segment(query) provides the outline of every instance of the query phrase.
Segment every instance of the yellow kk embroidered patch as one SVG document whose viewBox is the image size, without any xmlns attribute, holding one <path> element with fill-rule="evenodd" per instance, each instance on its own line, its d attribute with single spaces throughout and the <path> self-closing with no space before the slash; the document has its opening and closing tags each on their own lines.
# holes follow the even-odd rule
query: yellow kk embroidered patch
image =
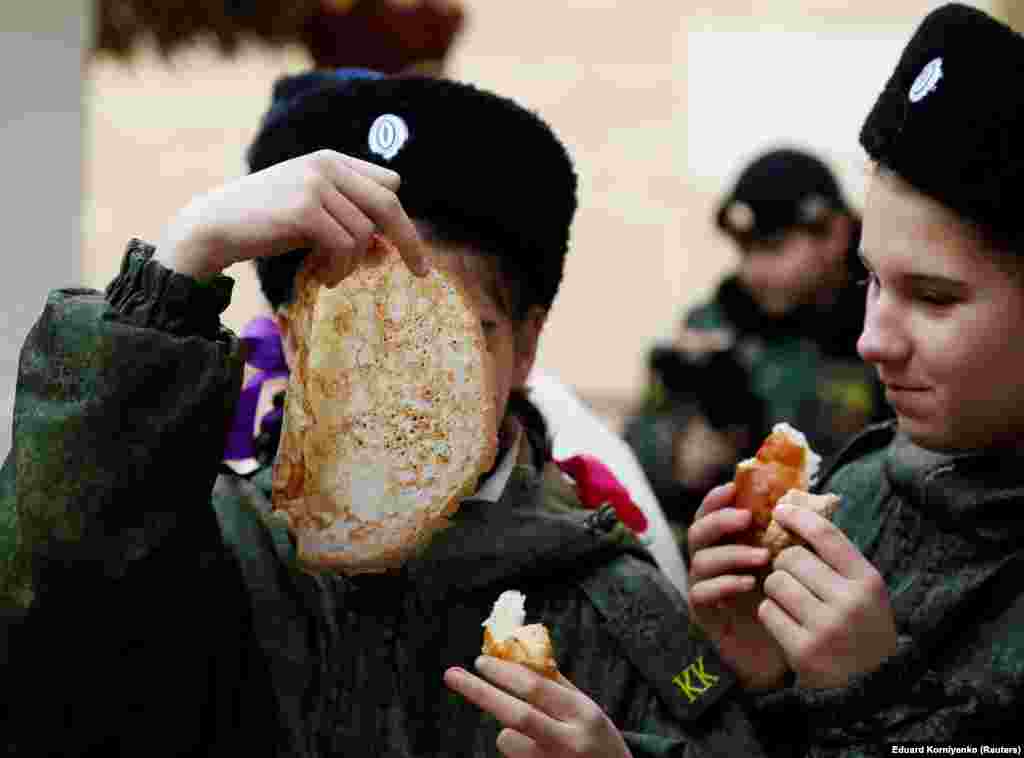
<svg viewBox="0 0 1024 758">
<path fill-rule="evenodd" d="M 704 664 L 704 656 L 700 656 L 672 679 L 672 683 L 687 697 L 689 703 L 693 703 L 710 690 L 718 683 L 720 676 L 706 672 Z"/>
</svg>

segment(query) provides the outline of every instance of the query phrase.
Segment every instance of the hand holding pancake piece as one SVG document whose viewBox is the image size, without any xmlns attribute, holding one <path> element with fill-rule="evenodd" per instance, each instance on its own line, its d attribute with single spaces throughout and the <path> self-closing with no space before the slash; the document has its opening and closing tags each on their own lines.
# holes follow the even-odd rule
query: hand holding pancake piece
<svg viewBox="0 0 1024 758">
<path fill-rule="evenodd" d="M 773 570 L 764 581 L 765 600 L 758 606 L 758 618 L 781 646 L 791 669 L 797 674 L 797 685 L 809 688 L 844 687 L 853 676 L 876 670 L 887 657 L 896 652 L 897 630 L 886 584 L 880 574 L 838 527 L 811 510 L 783 504 L 776 508 L 776 520 L 803 543 L 782 551 L 773 562 Z"/>
<path fill-rule="evenodd" d="M 715 641 L 721 655 L 750 689 L 779 686 L 787 669 L 796 673 L 799 686 L 814 687 L 842 686 L 854 675 L 875 669 L 896 647 L 896 633 L 886 587 L 875 569 L 841 531 L 829 521 L 840 504 L 837 496 L 806 493 L 818 461 L 802 436 L 787 425 L 778 425 L 754 458 L 738 465 L 735 483 L 711 491 L 700 508 L 688 535 L 691 560 L 691 589 L 687 596 L 693 620 Z"/>
<path fill-rule="evenodd" d="M 511 758 L 566 758 L 580 756 L 592 758 L 630 758 L 631 754 L 619 731 L 599 706 L 558 672 L 548 632 L 542 624 L 525 625 L 524 596 L 509 590 L 500 596 L 491 615 L 485 622 L 483 655 L 476 659 L 476 669 L 494 684 L 457 667 L 448 669 L 443 677 L 446 685 L 497 718 L 505 727 L 498 736 L 497 745 L 502 754 Z"/>
</svg>

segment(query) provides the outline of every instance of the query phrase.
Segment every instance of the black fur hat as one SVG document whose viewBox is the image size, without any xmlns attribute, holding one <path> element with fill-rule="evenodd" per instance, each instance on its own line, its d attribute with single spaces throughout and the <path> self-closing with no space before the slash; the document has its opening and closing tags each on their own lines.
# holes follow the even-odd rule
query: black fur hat
<svg viewBox="0 0 1024 758">
<path fill-rule="evenodd" d="M 809 153 L 783 147 L 763 153 L 746 166 L 732 189 L 720 204 L 715 217 L 718 227 L 743 247 L 754 241 L 775 238 L 794 228 L 817 228 L 826 220 L 829 212 L 848 212 L 848 207 L 835 176 L 825 163 Z"/>
<path fill-rule="evenodd" d="M 1012 244 L 1024 243 L 1024 226 L 1020 221 L 1020 199 L 1024 194 L 1024 39 L 1008 27 L 975 8 L 950 3 L 927 15 L 902 53 L 895 70 L 862 127 L 859 140 L 872 159 L 895 172 L 916 189 Z"/>
<path fill-rule="evenodd" d="M 467 244 L 498 255 L 503 273 L 516 278 L 520 295 L 517 312 L 535 304 L 550 308 L 560 284 L 576 202 L 576 175 L 565 148 L 542 119 L 510 100 L 464 83 L 425 77 L 386 77 L 360 70 L 314 71 L 282 79 L 275 85 L 272 105 L 247 154 L 251 172 L 326 147 L 393 169 L 402 177 L 398 196 L 410 217 L 426 220 L 448 242 Z M 275 285 L 261 262 L 260 277 L 266 295 L 274 307 L 291 299 L 290 282 L 298 259 L 292 256 L 287 288 Z M 270 266 L 289 265 L 289 256 L 271 260 Z"/>
</svg>

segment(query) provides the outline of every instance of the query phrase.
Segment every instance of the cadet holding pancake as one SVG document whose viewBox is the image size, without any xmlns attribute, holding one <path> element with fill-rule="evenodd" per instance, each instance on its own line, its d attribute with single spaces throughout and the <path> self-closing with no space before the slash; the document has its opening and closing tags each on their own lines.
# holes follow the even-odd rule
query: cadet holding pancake
<svg viewBox="0 0 1024 758">
<path fill-rule="evenodd" d="M 645 755 L 685 742 L 683 722 L 698 718 L 705 701 L 692 703 L 672 680 L 705 647 L 685 639 L 685 602 L 616 513 L 625 503 L 584 508 L 579 485 L 554 464 L 543 419 L 524 390 L 547 314 L 559 289 L 576 202 L 576 176 L 566 149 L 540 118 L 510 100 L 459 82 L 408 77 L 389 79 L 364 71 L 317 71 L 281 80 L 248 155 L 252 174 L 196 198 L 171 221 L 157 247 L 133 241 L 108 291 L 55 291 L 25 347 L 16 403 L 15 444 L 0 481 L 0 598 L 13 609 L 14 664 L 5 668 L 0 731 L 19 755 L 120 755 L 485 756 L 519 754 Z M 248 346 L 219 325 L 232 288 L 223 268 L 254 260 L 291 368 L 277 458 L 241 477 L 220 468 Z M 483 655 L 477 668 L 502 690 L 467 672 L 481 654 L 481 626 L 502 591 L 523 591 L 528 617 L 548 631 L 541 672 Z M 35 729 L 43 712 L 64 715 Z M 716 675 L 710 651 L 703 670 Z"/>
</svg>

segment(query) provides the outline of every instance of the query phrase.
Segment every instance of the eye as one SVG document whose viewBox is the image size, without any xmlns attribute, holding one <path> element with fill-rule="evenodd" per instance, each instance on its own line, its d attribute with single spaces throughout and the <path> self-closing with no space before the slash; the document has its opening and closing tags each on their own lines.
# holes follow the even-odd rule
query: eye
<svg viewBox="0 0 1024 758">
<path fill-rule="evenodd" d="M 922 302 L 934 306 L 943 307 L 952 305 L 958 301 L 957 297 L 949 293 L 934 289 L 928 288 L 922 288 L 914 293 L 916 298 Z"/>
<path fill-rule="evenodd" d="M 481 322 L 481 326 L 483 330 L 485 335 L 490 336 L 497 328 L 497 322 L 492 320 L 482 319 Z"/>
</svg>

